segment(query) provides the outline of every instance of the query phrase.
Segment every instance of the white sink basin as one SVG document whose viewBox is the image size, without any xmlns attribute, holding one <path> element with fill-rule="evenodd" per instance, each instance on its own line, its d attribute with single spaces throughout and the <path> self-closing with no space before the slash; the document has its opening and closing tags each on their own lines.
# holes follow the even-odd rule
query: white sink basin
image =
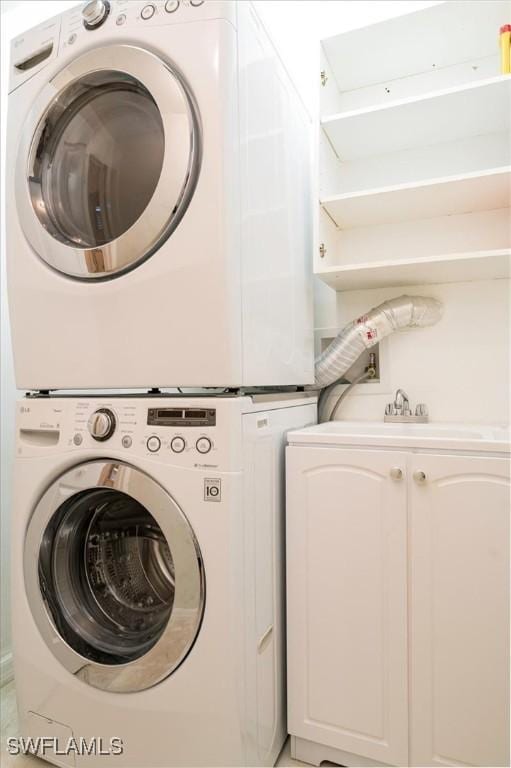
<svg viewBox="0 0 511 768">
<path fill-rule="evenodd" d="M 436 423 L 418 424 L 371 422 L 334 421 L 290 432 L 288 438 L 289 444 L 317 444 L 370 445 L 449 449 L 477 451 L 510 452 L 510 433 L 508 428 L 485 425 Z"/>
</svg>

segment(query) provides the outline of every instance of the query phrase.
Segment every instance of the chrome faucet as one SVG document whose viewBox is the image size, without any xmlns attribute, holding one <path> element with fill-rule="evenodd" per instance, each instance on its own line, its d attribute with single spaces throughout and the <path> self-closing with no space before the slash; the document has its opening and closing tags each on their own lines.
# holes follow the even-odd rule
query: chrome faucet
<svg viewBox="0 0 511 768">
<path fill-rule="evenodd" d="M 418 404 L 415 411 L 415 415 L 412 415 L 409 399 L 407 394 L 403 389 L 399 388 L 396 392 L 393 402 L 386 404 L 384 421 L 389 422 L 399 422 L 426 423 L 428 420 L 428 413 L 427 406 L 423 403 Z"/>
<path fill-rule="evenodd" d="M 403 389 L 399 388 L 396 392 L 394 402 L 394 409 L 397 415 L 411 415 L 408 395 L 406 393 Z"/>
</svg>

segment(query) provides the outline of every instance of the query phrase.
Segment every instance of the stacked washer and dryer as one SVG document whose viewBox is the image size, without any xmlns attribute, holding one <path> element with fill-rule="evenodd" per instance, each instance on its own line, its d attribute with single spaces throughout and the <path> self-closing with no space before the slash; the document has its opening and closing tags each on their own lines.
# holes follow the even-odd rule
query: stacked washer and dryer
<svg viewBox="0 0 511 768">
<path fill-rule="evenodd" d="M 12 533 L 13 638 L 20 735 L 34 738 L 40 755 L 56 765 L 165 768 L 188 765 L 273 765 L 286 737 L 283 590 L 283 451 L 286 431 L 316 422 L 316 399 L 300 390 L 312 381 L 310 121 L 251 4 L 217 0 L 95 0 L 63 14 L 13 40 L 11 51 L 7 165 L 8 281 L 16 382 L 28 395 L 17 404 L 16 451 Z"/>
</svg>

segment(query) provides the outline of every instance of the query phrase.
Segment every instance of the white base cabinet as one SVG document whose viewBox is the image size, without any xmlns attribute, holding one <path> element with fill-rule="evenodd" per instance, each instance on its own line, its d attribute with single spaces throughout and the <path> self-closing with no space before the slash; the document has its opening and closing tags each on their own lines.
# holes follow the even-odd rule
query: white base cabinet
<svg viewBox="0 0 511 768">
<path fill-rule="evenodd" d="M 422 766 L 466 765 L 487 766 L 509 766 L 509 461 L 505 459 L 467 456 L 413 455 L 410 459 L 410 473 L 422 472 L 427 476 L 424 483 L 409 483 L 410 519 L 410 764 Z"/>
<path fill-rule="evenodd" d="M 290 733 L 312 741 L 391 764 L 405 765 L 408 757 L 407 625 L 406 490 L 404 483 L 389 480 L 392 467 L 404 467 L 407 455 L 396 452 L 301 448 L 287 448 L 288 498 L 287 518 L 288 648 L 288 723 Z"/>
<path fill-rule="evenodd" d="M 288 725 L 295 756 L 313 763 L 328 760 L 347 765 L 509 765 L 509 463 L 506 458 L 384 450 L 290 445 L 287 449 Z"/>
</svg>

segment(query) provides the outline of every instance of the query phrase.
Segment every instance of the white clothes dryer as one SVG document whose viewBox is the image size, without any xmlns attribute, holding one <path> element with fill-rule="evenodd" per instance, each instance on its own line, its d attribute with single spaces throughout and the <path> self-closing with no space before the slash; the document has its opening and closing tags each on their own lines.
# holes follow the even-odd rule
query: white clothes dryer
<svg viewBox="0 0 511 768">
<path fill-rule="evenodd" d="M 93 1 L 61 15 L 12 40 L 8 113 L 7 214 L 8 282 L 17 386 L 26 389 L 96 389 L 152 387 L 222 387 L 302 385 L 313 381 L 313 353 L 311 285 L 311 121 L 250 2 L 226 0 Z"/>
<path fill-rule="evenodd" d="M 152 768 L 179 766 L 273 765 L 286 737 L 285 703 L 283 538 L 284 444 L 288 430 L 316 422 L 316 398 L 295 395 L 287 397 L 204 397 L 30 398 L 18 402 L 12 547 L 13 631 L 14 658 L 21 736 L 57 740 L 43 755 L 56 765 Z M 65 756 L 69 743 L 92 745 L 108 754 L 83 756 L 74 748 Z"/>
</svg>

